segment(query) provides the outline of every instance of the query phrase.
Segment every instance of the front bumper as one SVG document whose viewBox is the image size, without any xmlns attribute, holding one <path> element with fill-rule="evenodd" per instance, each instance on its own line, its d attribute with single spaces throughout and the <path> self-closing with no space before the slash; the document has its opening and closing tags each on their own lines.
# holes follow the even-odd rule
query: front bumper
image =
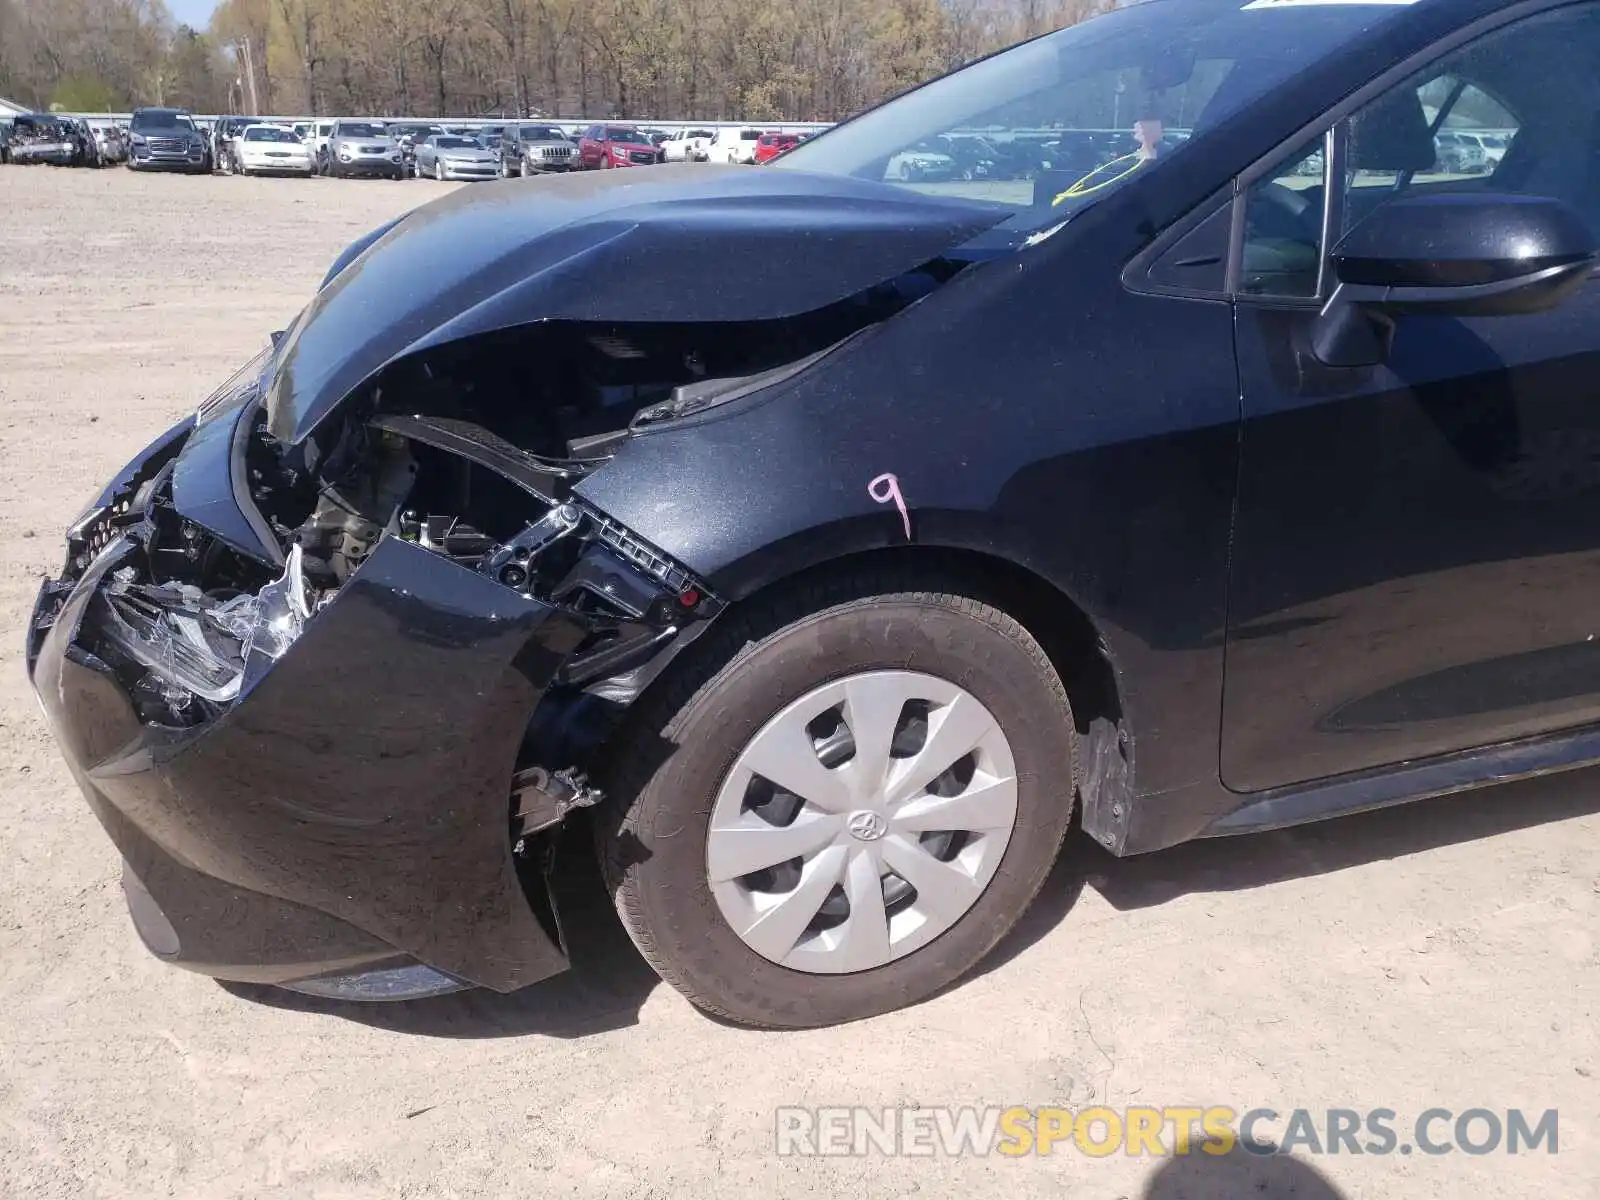
<svg viewBox="0 0 1600 1200">
<path fill-rule="evenodd" d="M 51 165 L 71 165 L 75 159 L 75 148 L 69 143 L 49 143 L 28 145 L 13 146 L 11 153 L 13 161 L 20 164 L 29 163 L 43 163 Z"/>
<path fill-rule="evenodd" d="M 150 170 L 204 171 L 208 169 L 208 160 L 204 151 L 197 151 L 181 153 L 148 150 L 135 148 L 132 152 L 127 164 L 135 169 Z"/>
<path fill-rule="evenodd" d="M 332 172 L 337 175 L 367 175 L 390 176 L 402 174 L 405 169 L 403 161 L 398 161 L 386 156 L 358 156 L 346 159 L 335 156 L 329 161 Z"/>
<path fill-rule="evenodd" d="M 443 172 L 445 180 L 466 182 L 499 179 L 500 171 L 499 162 L 469 163 L 440 160 L 443 166 Z"/>
<path fill-rule="evenodd" d="M 249 158 L 240 160 L 241 167 L 253 173 L 266 174 L 285 174 L 308 175 L 314 171 L 314 161 L 309 156 L 297 157 L 284 158 Z"/>
<path fill-rule="evenodd" d="M 213 720 L 180 729 L 141 719 L 127 679 L 104 653 L 97 599 L 118 572 L 137 568 L 148 528 L 131 499 L 177 451 L 189 434 L 180 429 L 159 440 L 120 477 L 72 538 L 68 571 L 42 586 L 27 636 L 27 669 L 70 770 L 125 862 L 129 910 L 146 945 L 167 962 L 216 977 L 370 999 L 433 993 L 469 984 L 506 992 L 557 973 L 568 965 L 549 895 L 523 890 L 509 834 L 510 775 L 532 711 L 585 632 L 573 617 L 407 542 L 387 538 L 285 652 Z"/>
</svg>

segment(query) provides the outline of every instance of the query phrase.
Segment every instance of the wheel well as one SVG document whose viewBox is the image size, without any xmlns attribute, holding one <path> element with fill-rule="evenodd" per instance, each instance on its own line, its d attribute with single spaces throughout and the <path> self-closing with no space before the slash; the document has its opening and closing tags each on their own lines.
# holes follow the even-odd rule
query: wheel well
<svg viewBox="0 0 1600 1200">
<path fill-rule="evenodd" d="M 663 658 L 611 703 L 627 711 L 618 724 L 602 717 L 599 728 L 585 733 L 582 715 L 563 731 L 573 712 L 560 715 L 541 732 L 540 744 L 570 746 L 578 760 L 599 763 L 608 756 L 593 751 L 630 740 L 665 713 L 673 711 L 738 653 L 737 647 L 758 641 L 777 624 L 802 616 L 809 607 L 848 592 L 858 596 L 917 590 L 952 592 L 986 603 L 1008 614 L 1038 640 L 1063 683 L 1075 724 L 1075 790 L 1082 827 L 1105 848 L 1120 854 L 1132 808 L 1133 743 L 1125 720 L 1115 672 L 1102 639 L 1088 615 L 1049 581 L 1008 560 L 978 551 L 908 546 L 855 553 L 772 580 L 735 601 L 698 637 Z"/>
<path fill-rule="evenodd" d="M 1091 618 L 1061 590 L 1042 577 L 1006 559 L 978 551 L 957 548 L 903 547 L 859 552 L 771 581 L 733 605 L 733 612 L 776 593 L 805 592 L 847 580 L 866 580 L 885 592 L 905 586 L 952 591 L 993 606 L 1007 613 L 1039 641 L 1062 681 L 1071 708 L 1076 737 L 1075 782 L 1081 825 L 1097 842 L 1114 853 L 1122 852 L 1132 810 L 1133 742 L 1125 717 L 1115 671 L 1106 647 Z"/>
<path fill-rule="evenodd" d="M 1006 559 L 978 551 L 951 548 L 905 547 L 858 552 L 772 581 L 736 602 L 739 607 L 781 591 L 804 589 L 846 576 L 882 579 L 892 587 L 900 578 L 914 579 L 918 587 L 935 586 L 993 605 L 1014 618 L 1036 638 L 1049 657 L 1065 687 L 1078 734 L 1086 737 L 1097 718 L 1119 726 L 1123 719 L 1116 679 L 1102 639 L 1089 617 L 1071 599 L 1044 578 Z"/>
</svg>

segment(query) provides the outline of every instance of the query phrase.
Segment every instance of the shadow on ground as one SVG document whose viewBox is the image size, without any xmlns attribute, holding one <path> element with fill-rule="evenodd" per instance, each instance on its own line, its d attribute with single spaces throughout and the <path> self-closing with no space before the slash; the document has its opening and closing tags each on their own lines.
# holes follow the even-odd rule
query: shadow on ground
<svg viewBox="0 0 1600 1200">
<path fill-rule="evenodd" d="M 1425 800 L 1386 809 L 1273 832 L 1195 841 L 1153 854 L 1118 860 L 1075 830 L 1037 901 L 979 969 L 979 974 L 998 969 L 1046 935 L 1070 912 L 1085 886 L 1091 887 L 1119 911 L 1152 907 L 1189 894 L 1244 890 L 1407 856 L 1600 811 L 1600 770 L 1588 769 Z"/>
<path fill-rule="evenodd" d="M 977 968 L 976 975 L 999 969 L 1047 935 L 1072 909 L 1087 884 L 1119 910 L 1152 907 L 1192 893 L 1243 890 L 1410 855 L 1600 811 L 1600 771 L 1587 770 L 1449 796 L 1283 831 L 1199 841 L 1142 857 L 1116 859 L 1074 831 L 1038 898 L 1014 929 Z M 375 1027 L 433 1037 L 478 1038 L 523 1036 L 580 1037 L 636 1024 L 641 1005 L 660 980 L 638 954 L 620 924 L 582 836 L 568 838 L 554 884 L 572 957 L 571 971 L 507 996 L 478 990 L 425 1000 L 375 1004 L 356 1004 L 305 996 L 273 988 L 225 984 L 231 993 L 266 1005 L 339 1017 Z M 1148 1192 L 1149 1200 L 1232 1193 L 1170 1190 Z M 1320 1197 L 1324 1193 L 1288 1191 L 1284 1195 Z M 1252 1163 L 1278 1161 L 1245 1156 Z"/>
<path fill-rule="evenodd" d="M 338 1017 L 369 1026 L 423 1036 L 466 1039 L 529 1036 L 576 1038 L 634 1025 L 646 997 L 661 981 L 634 948 L 619 920 L 587 846 L 586 828 L 565 839 L 553 884 L 572 961 L 570 971 L 510 994 L 473 990 L 421 1000 L 384 1003 L 353 1003 L 302 995 L 277 988 L 235 984 L 221 985 L 233 995 L 274 1007 Z"/>
<path fill-rule="evenodd" d="M 1278 1154 L 1273 1147 L 1260 1147 L 1264 1153 L 1250 1153 L 1236 1147 L 1226 1154 L 1214 1155 L 1201 1151 L 1164 1160 L 1145 1186 L 1139 1200 L 1345 1200 L 1345 1196 L 1314 1167 L 1301 1160 Z"/>
</svg>

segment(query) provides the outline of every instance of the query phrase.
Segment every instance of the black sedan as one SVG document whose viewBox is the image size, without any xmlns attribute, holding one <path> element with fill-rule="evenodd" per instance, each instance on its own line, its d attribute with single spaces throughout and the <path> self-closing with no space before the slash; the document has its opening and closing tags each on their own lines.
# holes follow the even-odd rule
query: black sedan
<svg viewBox="0 0 1600 1200">
<path fill-rule="evenodd" d="M 138 455 L 70 529 L 64 570 L 44 584 L 27 635 L 27 665 L 70 766 L 122 856 L 134 922 L 156 954 L 195 971 L 345 997 L 394 998 L 474 986 L 509 992 L 565 969 L 569 954 L 543 878 L 582 818 L 626 926 L 650 964 L 704 1009 L 749 1025 L 806 1026 L 857 1018 L 925 998 L 975 965 L 1025 912 L 1073 823 L 1113 856 L 1285 825 L 1597 760 L 1600 652 L 1591 617 L 1600 549 L 1600 289 L 1594 281 L 1600 196 L 1585 148 L 1600 144 L 1600 2 L 1153 0 L 1034 41 L 893 100 L 755 171 L 701 166 L 490 184 L 444 197 L 352 245 L 293 324 L 209 401 Z M 1024 179 L 901 181 L 888 165 L 923 141 L 980 129 L 992 141 L 1121 127 L 1127 152 Z M 1516 133 L 1487 176 L 1440 171 L 1434 135 L 1478 126 Z"/>
</svg>

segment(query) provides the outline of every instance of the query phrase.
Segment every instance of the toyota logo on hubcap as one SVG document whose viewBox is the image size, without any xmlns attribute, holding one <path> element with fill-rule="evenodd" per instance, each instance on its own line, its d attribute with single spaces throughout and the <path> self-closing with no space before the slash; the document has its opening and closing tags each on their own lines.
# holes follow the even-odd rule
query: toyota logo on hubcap
<svg viewBox="0 0 1600 1200">
<path fill-rule="evenodd" d="M 877 840 L 883 837 L 886 831 L 886 824 L 882 816 L 870 810 L 862 810 L 851 814 L 848 823 L 848 829 L 851 835 L 858 840 L 869 841 Z"/>
</svg>

